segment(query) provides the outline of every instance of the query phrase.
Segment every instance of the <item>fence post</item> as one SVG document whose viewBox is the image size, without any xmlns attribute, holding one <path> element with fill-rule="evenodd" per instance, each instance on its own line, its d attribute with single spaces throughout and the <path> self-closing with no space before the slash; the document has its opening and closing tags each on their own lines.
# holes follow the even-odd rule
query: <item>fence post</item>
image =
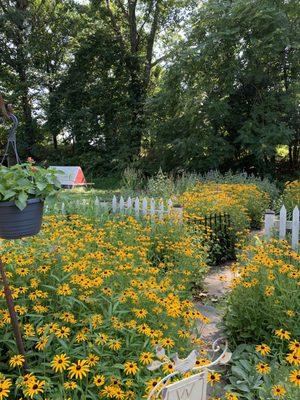
<svg viewBox="0 0 300 400">
<path fill-rule="evenodd" d="M 299 239 L 299 208 L 296 206 L 293 211 L 292 228 L 292 247 L 295 251 L 296 250 L 298 249 Z"/>
<path fill-rule="evenodd" d="M 171 199 L 169 199 L 167 205 L 167 213 L 170 214 L 173 206 L 173 203 Z"/>
<path fill-rule="evenodd" d="M 142 205 L 142 215 L 145 216 L 147 215 L 147 199 L 145 198 L 143 198 Z"/>
<path fill-rule="evenodd" d="M 275 212 L 271 210 L 266 210 L 265 215 L 265 235 L 268 239 L 271 237 L 273 226 L 274 228 L 275 220 Z"/>
<path fill-rule="evenodd" d="M 128 214 L 131 214 L 132 208 L 132 200 L 130 196 L 129 195 L 127 202 L 127 208 Z"/>
<path fill-rule="evenodd" d="M 124 213 L 125 210 L 124 209 L 125 204 L 123 196 L 121 196 L 120 198 L 119 205 L 121 215 L 123 213 Z"/>
<path fill-rule="evenodd" d="M 155 215 L 155 201 L 152 197 L 151 199 L 150 202 L 150 213 L 151 219 L 153 222 Z"/>
<path fill-rule="evenodd" d="M 279 238 L 281 239 L 285 239 L 286 235 L 287 216 L 287 211 L 284 205 L 283 205 L 280 210 L 279 230 Z"/>
<path fill-rule="evenodd" d="M 137 196 L 134 203 L 135 213 L 136 218 L 140 217 L 139 216 L 140 206 L 139 198 Z"/>
<path fill-rule="evenodd" d="M 114 194 L 112 201 L 112 209 L 113 213 L 116 213 L 117 209 L 117 199 L 115 195 Z"/>
</svg>

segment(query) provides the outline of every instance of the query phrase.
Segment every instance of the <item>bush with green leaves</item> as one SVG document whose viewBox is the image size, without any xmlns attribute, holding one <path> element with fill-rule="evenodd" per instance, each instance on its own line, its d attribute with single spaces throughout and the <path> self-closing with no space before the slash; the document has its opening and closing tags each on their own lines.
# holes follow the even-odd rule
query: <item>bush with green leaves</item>
<svg viewBox="0 0 300 400">
<path fill-rule="evenodd" d="M 274 337 L 274 331 L 281 329 L 288 331 L 291 337 L 300 338 L 300 293 L 299 289 L 300 267 L 300 261 L 299 254 L 291 249 L 287 242 L 275 239 L 269 242 L 262 242 L 246 247 L 239 257 L 239 261 L 234 268 L 238 276 L 233 283 L 233 287 L 228 300 L 227 310 L 224 319 L 227 335 L 233 343 L 256 343 L 262 341 L 270 343 L 271 347 L 278 348 L 282 345 Z"/>
<path fill-rule="evenodd" d="M 26 163 L 22 164 L 18 164 L 11 167 L 0 166 L 0 202 L 13 201 L 20 210 L 22 210 L 26 207 L 28 199 L 37 198 L 44 200 L 46 199 L 51 200 L 54 196 L 61 186 L 57 178 L 55 171 L 36 166 L 31 163 Z"/>
<path fill-rule="evenodd" d="M 285 361 L 285 356 L 284 352 L 270 353 L 262 355 L 257 349 L 261 348 L 258 346 L 243 344 L 237 347 L 232 356 L 227 376 L 228 383 L 225 388 L 228 391 L 235 394 L 237 399 L 255 400 L 259 399 L 264 400 L 269 400 L 283 396 L 285 400 L 294 400 L 298 399 L 299 393 L 299 384 L 300 380 L 297 376 L 295 366 L 291 365 Z M 292 345 L 297 342 L 290 342 Z"/>
</svg>

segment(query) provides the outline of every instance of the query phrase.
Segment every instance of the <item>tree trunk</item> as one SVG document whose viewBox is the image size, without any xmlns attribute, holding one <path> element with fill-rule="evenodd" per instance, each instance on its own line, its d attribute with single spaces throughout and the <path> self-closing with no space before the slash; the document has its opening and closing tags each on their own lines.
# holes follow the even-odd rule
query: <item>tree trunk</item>
<svg viewBox="0 0 300 400">
<path fill-rule="evenodd" d="M 31 156 L 33 147 L 36 142 L 36 138 L 32 115 L 32 111 L 30 102 L 28 81 L 27 74 L 27 70 L 28 66 L 27 57 L 25 54 L 24 47 L 25 42 L 24 37 L 26 34 L 24 25 L 25 19 L 25 14 L 29 3 L 25 0 L 18 0 L 16 3 L 16 8 L 20 13 L 20 18 L 16 24 L 17 29 L 16 34 L 17 57 L 16 62 L 16 71 L 19 77 L 20 84 L 21 100 L 22 109 L 25 128 L 25 148 L 29 156 Z"/>
</svg>

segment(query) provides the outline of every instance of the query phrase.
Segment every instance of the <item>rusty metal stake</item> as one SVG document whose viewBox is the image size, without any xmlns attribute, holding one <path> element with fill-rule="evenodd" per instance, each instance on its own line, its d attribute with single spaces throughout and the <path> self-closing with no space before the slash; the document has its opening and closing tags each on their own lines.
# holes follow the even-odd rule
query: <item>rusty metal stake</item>
<svg viewBox="0 0 300 400">
<path fill-rule="evenodd" d="M 24 372 L 28 372 L 28 366 L 26 360 L 26 356 L 23 342 L 19 323 L 17 314 L 15 308 L 13 299 L 10 287 L 9 288 L 9 283 L 6 276 L 4 266 L 0 257 L 0 272 L 4 288 L 4 292 L 7 305 L 9 312 L 14 335 L 19 354 L 23 355 L 25 360 L 23 366 Z"/>
</svg>

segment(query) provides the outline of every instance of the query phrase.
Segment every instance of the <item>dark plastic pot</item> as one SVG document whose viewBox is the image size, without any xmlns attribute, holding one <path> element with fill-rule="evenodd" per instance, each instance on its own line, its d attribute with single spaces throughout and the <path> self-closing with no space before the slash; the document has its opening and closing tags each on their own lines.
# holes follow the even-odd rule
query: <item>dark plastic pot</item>
<svg viewBox="0 0 300 400">
<path fill-rule="evenodd" d="M 43 210 L 44 202 L 40 199 L 31 199 L 27 201 L 27 206 L 22 211 L 16 206 L 14 202 L 0 202 L 0 237 L 4 239 L 18 239 L 27 236 L 31 236 L 35 235 L 40 231 L 42 222 Z"/>
</svg>

